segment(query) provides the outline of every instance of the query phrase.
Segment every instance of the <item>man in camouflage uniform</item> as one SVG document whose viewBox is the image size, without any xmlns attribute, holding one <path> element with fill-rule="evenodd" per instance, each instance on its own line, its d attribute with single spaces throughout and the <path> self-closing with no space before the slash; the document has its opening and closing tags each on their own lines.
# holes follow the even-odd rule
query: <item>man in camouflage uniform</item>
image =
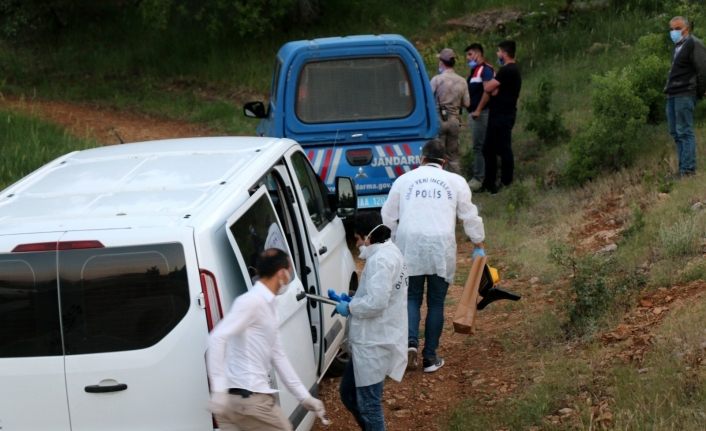
<svg viewBox="0 0 706 431">
<path fill-rule="evenodd" d="M 440 124 L 439 138 L 445 147 L 447 164 L 447 169 L 455 173 L 460 173 L 459 158 L 459 135 L 460 123 L 459 118 L 461 107 L 467 107 L 471 104 L 467 84 L 464 78 L 454 72 L 456 54 L 451 48 L 443 48 L 437 56 L 439 60 L 439 74 L 432 78 L 430 84 L 435 97 Z"/>
</svg>

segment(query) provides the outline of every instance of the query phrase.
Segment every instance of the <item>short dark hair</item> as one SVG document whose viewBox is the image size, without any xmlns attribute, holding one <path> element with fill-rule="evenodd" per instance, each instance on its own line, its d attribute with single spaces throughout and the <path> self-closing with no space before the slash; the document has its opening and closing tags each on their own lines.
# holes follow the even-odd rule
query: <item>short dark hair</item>
<svg viewBox="0 0 706 431">
<path fill-rule="evenodd" d="M 504 40 L 498 44 L 498 48 L 499 48 L 505 52 L 510 57 L 514 59 L 515 57 L 516 49 L 516 45 L 515 41 L 511 40 Z"/>
<path fill-rule="evenodd" d="M 422 157 L 435 161 L 442 162 L 446 160 L 446 156 L 445 147 L 443 143 L 438 139 L 431 139 L 426 143 L 422 149 Z"/>
<path fill-rule="evenodd" d="M 391 230 L 385 225 L 380 226 L 382 223 L 382 219 L 381 214 L 377 211 L 364 211 L 357 214 L 354 220 L 354 232 L 364 238 L 368 234 L 375 229 L 372 233 L 369 238 L 371 244 L 382 243 L 391 237 Z"/>
<path fill-rule="evenodd" d="M 484 51 L 482 45 L 479 43 L 472 43 L 466 47 L 464 51 L 465 52 L 471 51 L 472 50 L 480 52 L 481 55 L 484 55 Z"/>
<path fill-rule="evenodd" d="M 277 248 L 269 248 L 260 253 L 257 260 L 256 265 L 257 274 L 262 278 L 268 278 L 274 276 L 280 269 L 289 269 L 291 262 L 288 254 L 282 250 Z"/>
<path fill-rule="evenodd" d="M 455 63 L 455 58 L 452 58 L 447 61 L 442 59 L 439 60 L 447 67 L 451 67 L 450 68 L 454 67 Z"/>
</svg>

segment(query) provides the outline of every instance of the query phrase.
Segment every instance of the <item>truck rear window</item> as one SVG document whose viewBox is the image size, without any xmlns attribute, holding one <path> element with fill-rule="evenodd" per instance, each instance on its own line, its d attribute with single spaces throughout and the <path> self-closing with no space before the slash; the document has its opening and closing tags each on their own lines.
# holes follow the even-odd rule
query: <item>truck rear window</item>
<svg viewBox="0 0 706 431">
<path fill-rule="evenodd" d="M 0 357 L 24 357 L 95 353 L 141 349 L 155 344 L 169 333 L 185 315 L 190 303 L 184 253 L 180 243 L 60 251 L 58 256 L 59 268 L 57 272 L 57 252 L 0 254 Z"/>
<path fill-rule="evenodd" d="M 297 85 L 295 112 L 300 121 L 307 123 L 346 122 L 353 121 L 394 119 L 407 117 L 414 110 L 414 96 L 405 65 L 399 57 L 375 57 L 373 58 L 354 58 L 309 62 L 302 68 Z"/>
</svg>

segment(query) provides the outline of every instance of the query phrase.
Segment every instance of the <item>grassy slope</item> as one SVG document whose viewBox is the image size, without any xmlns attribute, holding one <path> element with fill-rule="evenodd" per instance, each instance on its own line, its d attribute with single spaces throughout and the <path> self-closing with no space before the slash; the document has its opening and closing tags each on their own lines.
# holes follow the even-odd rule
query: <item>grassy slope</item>
<svg viewBox="0 0 706 431">
<path fill-rule="evenodd" d="M 435 69 L 434 53 L 447 44 L 460 52 L 470 39 L 468 34 L 438 24 L 446 18 L 511 3 L 528 10 L 541 10 L 538 2 L 486 1 L 445 1 L 442 6 L 430 7 L 431 2 L 421 2 L 417 11 L 403 7 L 380 14 L 374 1 L 365 16 L 353 13 L 344 3 L 328 12 L 330 25 L 320 25 L 294 33 L 280 33 L 248 50 L 242 46 L 217 46 L 195 55 L 193 46 L 176 44 L 180 36 L 172 35 L 164 45 L 137 42 L 151 37 L 137 30 L 109 49 L 100 49 L 97 41 L 89 42 L 90 50 L 79 50 L 73 39 L 63 41 L 61 49 L 42 59 L 23 51 L 3 60 L 10 75 L 3 92 L 90 102 L 151 113 L 172 118 L 201 122 L 226 133 L 252 133 L 255 123 L 247 122 L 239 115 L 240 102 L 266 93 L 272 56 L 282 41 L 292 38 L 367 32 L 398 32 L 417 42 L 430 70 Z M 565 145 L 549 150 L 538 149 L 531 136 L 523 130 L 521 113 L 515 137 L 519 185 L 495 197 L 474 196 L 487 223 L 489 250 L 507 270 L 503 276 L 525 279 L 536 277 L 567 298 L 566 284 L 558 282 L 570 275 L 549 260 L 550 244 L 566 242 L 569 234 L 583 220 L 583 208 L 598 205 L 603 197 L 618 194 L 630 205 L 630 212 L 619 215 L 635 234 L 620 240 L 617 254 L 617 274 L 627 277 L 647 261 L 646 288 L 667 287 L 706 276 L 706 266 L 696 253 L 679 254 L 678 250 L 691 239 L 704 237 L 704 214 L 690 214 L 691 203 L 705 200 L 702 175 L 674 184 L 667 198 L 657 195 L 666 186 L 661 179 L 663 159 L 673 157 L 672 145 L 662 125 L 648 129 L 645 153 L 632 169 L 606 176 L 583 188 L 571 190 L 539 187 L 567 158 Z M 517 358 L 518 370 L 528 380 L 502 406 L 488 407 L 469 400 L 449 419 L 449 429 L 526 429 L 534 425 L 545 429 L 587 429 L 592 425 L 588 407 L 577 407 L 578 417 L 574 422 L 554 426 L 543 419 L 571 401 L 592 394 L 612 398 L 613 425 L 619 429 L 702 429 L 706 379 L 702 366 L 687 368 L 684 361 L 669 352 L 702 350 L 704 308 L 703 301 L 684 313 L 667 318 L 644 365 L 656 371 L 641 377 L 632 366 L 604 366 L 602 349 L 589 335 L 578 342 L 580 354 L 568 354 L 562 326 L 564 302 L 539 310 L 529 310 L 522 301 L 511 310 L 527 316 L 505 342 Z M 645 32 L 663 30 L 665 17 L 634 10 L 615 15 L 602 11 L 575 16 L 565 26 L 540 28 L 510 27 L 510 35 L 519 41 L 519 57 L 524 69 L 523 98 L 531 94 L 542 73 L 551 75 L 556 85 L 555 105 L 575 132 L 590 116 L 590 75 L 622 65 L 631 45 Z M 4 164 L 0 164 L 0 187 L 57 154 L 86 145 L 45 124 L 11 114 L 4 114 L 2 124 Z M 706 137 L 701 126 L 698 130 L 699 154 L 704 154 Z M 500 36 L 491 34 L 477 36 L 488 47 Z M 18 74 L 30 64 L 42 65 L 24 76 Z M 601 323 L 607 326 L 619 320 L 620 312 Z M 560 3 L 549 1 L 544 8 Z"/>
</svg>

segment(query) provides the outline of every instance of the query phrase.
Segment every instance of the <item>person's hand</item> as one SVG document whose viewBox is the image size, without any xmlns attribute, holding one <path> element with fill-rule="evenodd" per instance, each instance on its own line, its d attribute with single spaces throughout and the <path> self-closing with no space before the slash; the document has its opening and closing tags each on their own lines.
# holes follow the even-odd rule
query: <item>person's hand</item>
<svg viewBox="0 0 706 431">
<path fill-rule="evenodd" d="M 326 416 L 326 412 L 325 407 L 322 401 L 313 397 L 309 397 L 301 401 L 301 405 L 306 409 L 315 413 L 318 418 L 322 421 L 323 425 L 329 425 L 330 422 Z"/>
<path fill-rule="evenodd" d="M 352 298 L 350 297 L 345 293 L 341 293 L 340 295 L 335 291 L 333 289 L 329 289 L 328 292 L 328 298 L 338 302 L 350 302 Z"/>
<path fill-rule="evenodd" d="M 477 109 L 470 114 L 473 119 L 478 119 L 480 117 L 480 113 Z"/>
<path fill-rule="evenodd" d="M 212 392 L 209 404 L 209 410 L 215 415 L 223 415 L 227 410 L 229 394 L 224 392 Z"/>
<path fill-rule="evenodd" d="M 486 256 L 484 249 L 481 247 L 477 247 L 473 250 L 472 254 L 472 258 L 482 257 Z"/>
<path fill-rule="evenodd" d="M 346 317 L 350 315 L 349 307 L 349 303 L 345 301 L 340 301 L 336 306 L 336 312 L 340 314 L 341 316 Z"/>
</svg>

